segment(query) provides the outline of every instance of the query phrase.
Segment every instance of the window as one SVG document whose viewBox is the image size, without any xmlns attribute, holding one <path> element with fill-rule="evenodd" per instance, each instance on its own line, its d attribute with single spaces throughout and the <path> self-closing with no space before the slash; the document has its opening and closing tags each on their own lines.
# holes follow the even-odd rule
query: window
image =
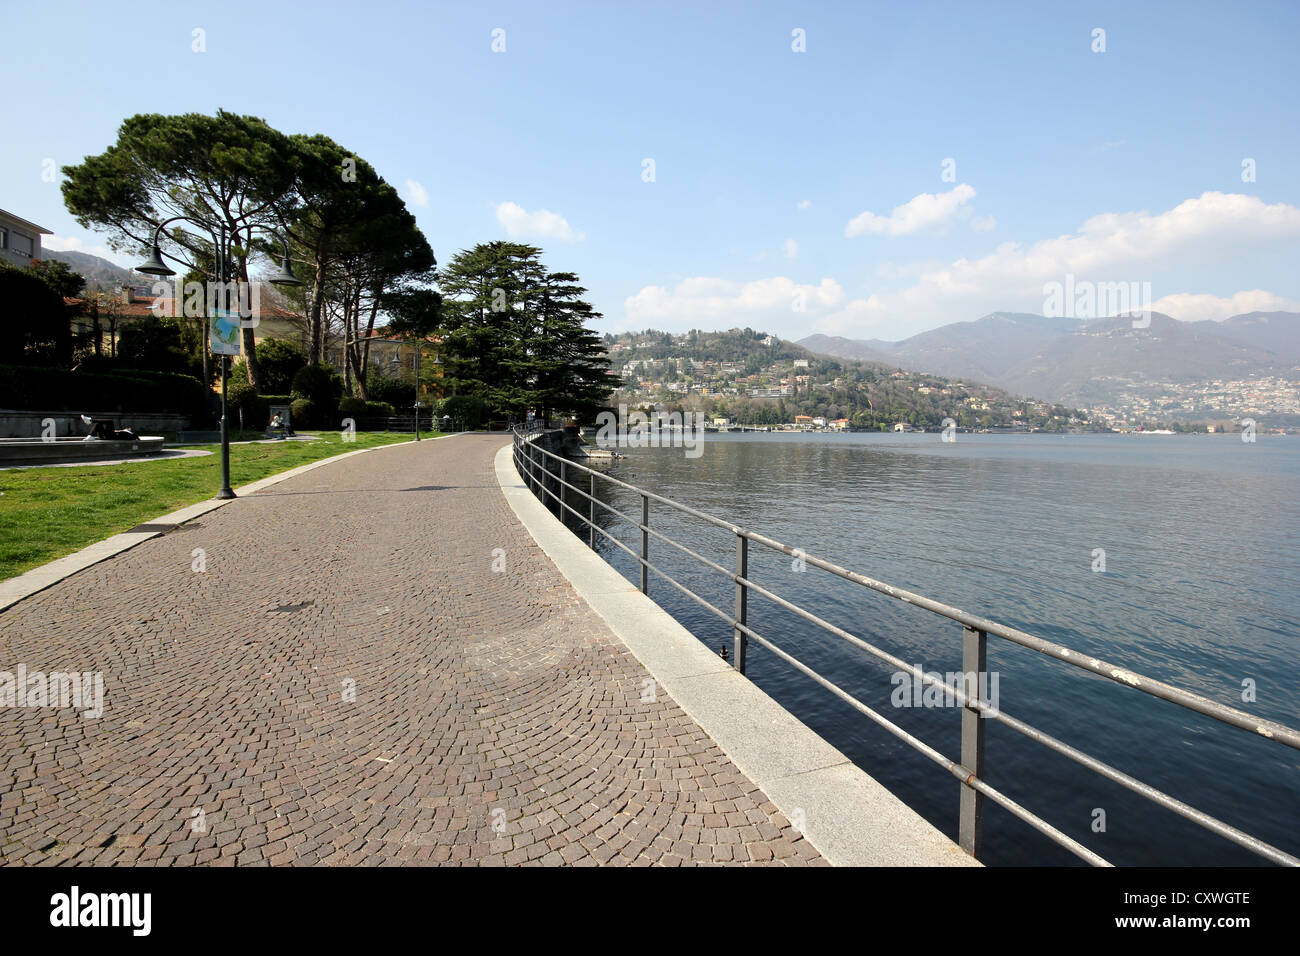
<svg viewBox="0 0 1300 956">
<path fill-rule="evenodd" d="M 30 257 L 34 254 L 34 243 L 31 237 L 18 233 L 14 233 L 7 239 L 11 244 L 10 248 L 22 255 Z"/>
<path fill-rule="evenodd" d="M 5 227 L 0 227 L 0 250 L 8 249 L 8 231 Z"/>
</svg>

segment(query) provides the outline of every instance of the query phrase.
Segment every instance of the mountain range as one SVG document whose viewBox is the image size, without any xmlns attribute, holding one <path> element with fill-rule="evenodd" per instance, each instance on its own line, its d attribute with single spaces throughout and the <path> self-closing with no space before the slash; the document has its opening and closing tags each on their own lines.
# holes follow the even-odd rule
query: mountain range
<svg viewBox="0 0 1300 956">
<path fill-rule="evenodd" d="M 42 259 L 60 261 L 64 262 L 73 270 L 87 279 L 87 291 L 117 291 L 127 284 L 134 287 L 151 285 L 152 278 L 119 266 L 108 260 L 92 254 L 76 251 L 61 251 L 42 248 Z"/>
<path fill-rule="evenodd" d="M 1127 389 L 1165 384 L 1191 385 L 1215 380 L 1238 381 L 1267 375 L 1300 380 L 1300 312 L 1253 312 L 1218 321 L 1184 322 L 1153 311 L 1149 326 L 1135 328 L 1133 316 L 1086 320 L 1021 313 L 994 313 L 974 321 L 954 323 L 898 341 L 860 340 L 814 334 L 796 342 L 813 352 L 833 357 L 886 363 L 907 369 L 986 382 L 1016 393 L 1074 405 L 1110 401 Z"/>
</svg>

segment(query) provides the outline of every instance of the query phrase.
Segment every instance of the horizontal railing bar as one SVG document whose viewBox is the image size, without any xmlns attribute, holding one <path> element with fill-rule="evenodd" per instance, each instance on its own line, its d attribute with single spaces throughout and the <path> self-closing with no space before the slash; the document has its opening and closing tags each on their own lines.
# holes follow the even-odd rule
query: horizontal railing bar
<svg viewBox="0 0 1300 956">
<path fill-rule="evenodd" d="M 984 631 L 1127 687 L 1176 704 L 1265 738 L 1300 750 L 1300 732 L 1277 722 L 1258 717 L 1080 652 L 910 591 L 893 586 L 845 568 L 770 538 L 603 474 L 605 480 L 662 503 L 786 555 L 798 557 L 805 562 L 849 581 L 949 618 L 972 628 Z M 544 455 L 557 459 L 561 457 L 537 445 Z M 581 465 L 569 463 L 583 471 L 594 471 Z"/>
</svg>

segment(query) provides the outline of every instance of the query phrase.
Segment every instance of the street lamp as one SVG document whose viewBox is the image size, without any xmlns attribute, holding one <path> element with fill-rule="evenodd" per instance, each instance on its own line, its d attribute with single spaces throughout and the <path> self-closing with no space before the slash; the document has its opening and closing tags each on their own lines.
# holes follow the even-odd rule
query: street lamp
<svg viewBox="0 0 1300 956">
<path fill-rule="evenodd" d="M 163 222 L 155 229 L 150 258 L 136 267 L 136 271 L 155 276 L 173 276 L 177 273 L 164 263 L 158 237 L 166 226 L 176 221 L 186 221 L 207 231 L 212 239 L 214 255 L 214 277 L 221 286 L 223 299 L 233 271 L 231 249 L 235 236 L 222 224 L 213 224 L 185 216 L 177 216 Z M 223 348 L 219 353 L 222 359 L 221 376 L 221 444 L 222 486 L 216 496 L 219 500 L 237 497 L 230 486 L 227 393 L 230 354 L 238 354 L 239 341 L 236 335 L 233 353 Z M 267 280 L 278 286 L 300 286 L 305 284 L 293 274 L 287 240 L 280 234 L 264 226 L 247 227 L 250 234 L 255 229 L 268 233 L 281 241 L 283 253 L 280 270 Z M 205 347 L 212 348 L 210 335 Z M 225 315 L 208 318 L 229 318 Z"/>
</svg>

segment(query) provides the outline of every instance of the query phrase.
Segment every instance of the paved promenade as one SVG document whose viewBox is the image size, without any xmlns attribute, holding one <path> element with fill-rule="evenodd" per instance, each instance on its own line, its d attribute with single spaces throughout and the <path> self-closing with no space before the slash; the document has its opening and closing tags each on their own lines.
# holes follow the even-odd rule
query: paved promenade
<svg viewBox="0 0 1300 956">
<path fill-rule="evenodd" d="M 104 714 L 95 720 L 71 708 L 0 708 L 0 862 L 184 865 L 565 864 L 824 863 L 815 850 L 681 709 L 663 694 L 643 702 L 644 669 L 578 596 L 518 523 L 493 476 L 492 459 L 502 437 L 462 436 L 369 452 L 290 478 L 79 573 L 0 613 L 0 670 L 103 672 Z"/>
</svg>

